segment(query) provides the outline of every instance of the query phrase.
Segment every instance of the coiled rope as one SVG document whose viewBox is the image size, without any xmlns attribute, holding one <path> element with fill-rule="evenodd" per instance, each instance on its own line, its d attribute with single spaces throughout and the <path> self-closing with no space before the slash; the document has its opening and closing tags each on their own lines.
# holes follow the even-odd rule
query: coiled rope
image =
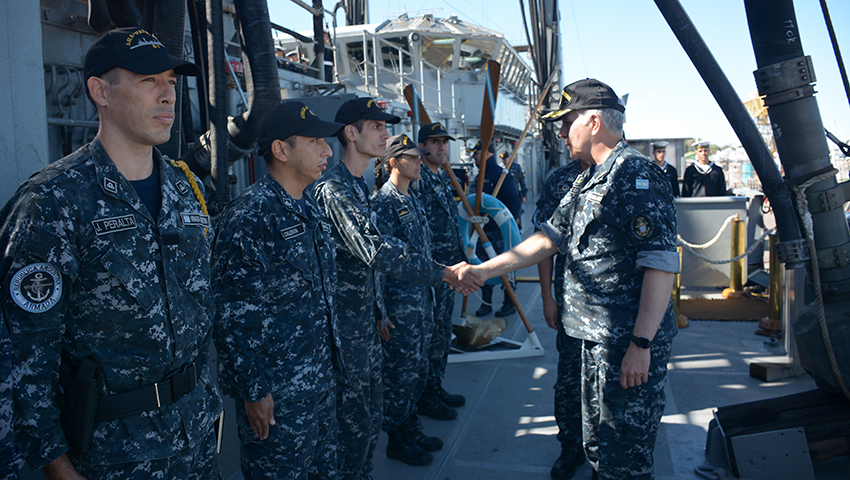
<svg viewBox="0 0 850 480">
<path fill-rule="evenodd" d="M 795 194 L 798 213 L 801 219 L 810 253 L 813 279 L 815 290 L 818 319 L 823 340 L 833 373 L 844 396 L 850 401 L 850 392 L 845 384 L 837 363 L 827 327 L 818 264 L 813 232 L 813 224 L 806 197 L 805 192 L 811 185 L 827 179 L 837 174 L 838 170 L 834 169 L 829 172 L 816 176 L 800 185 L 791 187 Z"/>
</svg>

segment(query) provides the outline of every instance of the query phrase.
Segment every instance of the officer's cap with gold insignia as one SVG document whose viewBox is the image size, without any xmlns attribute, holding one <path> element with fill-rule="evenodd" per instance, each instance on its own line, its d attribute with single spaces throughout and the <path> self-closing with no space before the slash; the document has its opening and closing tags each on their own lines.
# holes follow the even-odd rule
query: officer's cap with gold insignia
<svg viewBox="0 0 850 480">
<path fill-rule="evenodd" d="M 610 86 L 595 79 L 588 78 L 578 81 L 566 86 L 562 91 L 558 109 L 543 115 L 542 119 L 549 122 L 558 120 L 573 111 L 610 108 L 621 112 L 625 112 L 625 105 Z"/>
</svg>

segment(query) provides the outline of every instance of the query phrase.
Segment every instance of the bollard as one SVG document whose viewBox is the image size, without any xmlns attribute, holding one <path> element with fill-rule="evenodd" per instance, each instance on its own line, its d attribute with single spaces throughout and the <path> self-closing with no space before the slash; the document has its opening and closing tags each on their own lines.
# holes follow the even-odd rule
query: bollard
<svg viewBox="0 0 850 480">
<path fill-rule="evenodd" d="M 776 235 L 769 235 L 769 252 L 770 256 L 769 261 L 769 320 L 781 322 L 781 311 L 780 311 L 782 300 L 782 266 L 779 262 L 775 246 L 778 240 Z"/>
<path fill-rule="evenodd" d="M 677 248 L 677 251 L 679 259 L 679 267 L 680 273 L 675 274 L 672 296 L 673 307 L 678 327 L 683 328 L 689 326 L 689 321 L 688 317 L 680 313 L 681 291 L 681 267 L 683 248 L 680 244 Z"/>
<path fill-rule="evenodd" d="M 731 224 L 731 257 L 733 258 L 743 254 L 745 251 L 746 240 L 745 233 L 746 233 L 745 222 L 740 220 L 737 214 Z M 733 292 L 739 292 L 743 290 L 743 275 L 746 258 L 742 258 L 730 264 L 730 285 L 729 289 Z"/>
</svg>

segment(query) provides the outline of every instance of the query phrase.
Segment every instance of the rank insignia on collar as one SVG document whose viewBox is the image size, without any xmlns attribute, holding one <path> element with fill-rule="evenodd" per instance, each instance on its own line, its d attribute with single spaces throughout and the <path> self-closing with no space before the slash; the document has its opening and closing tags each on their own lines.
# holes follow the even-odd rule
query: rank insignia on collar
<svg viewBox="0 0 850 480">
<path fill-rule="evenodd" d="M 108 178 L 104 178 L 103 186 L 105 190 L 109 193 L 113 194 L 117 194 L 118 192 L 118 184 L 117 182 L 113 180 Z"/>
<path fill-rule="evenodd" d="M 57 304 L 62 295 L 62 276 L 56 268 L 47 263 L 35 263 L 26 266 L 15 273 L 10 283 L 10 292 L 13 300 L 23 310 L 30 313 L 39 313 L 48 311 Z"/>
<path fill-rule="evenodd" d="M 190 188 L 185 182 L 181 180 L 176 183 L 176 187 L 178 191 L 181 195 L 185 195 L 189 192 Z"/>
<path fill-rule="evenodd" d="M 634 219 L 632 227 L 632 231 L 635 236 L 642 239 L 648 237 L 652 231 L 652 224 L 650 219 L 642 215 L 640 215 Z"/>
</svg>

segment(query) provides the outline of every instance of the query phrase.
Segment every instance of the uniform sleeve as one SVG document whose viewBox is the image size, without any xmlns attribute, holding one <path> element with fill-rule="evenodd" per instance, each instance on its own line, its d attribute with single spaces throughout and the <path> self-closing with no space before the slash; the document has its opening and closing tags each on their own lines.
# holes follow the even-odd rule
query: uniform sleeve
<svg viewBox="0 0 850 480">
<path fill-rule="evenodd" d="M 60 410 L 57 403 L 61 340 L 65 328 L 69 291 L 78 270 L 77 255 L 73 239 L 67 235 L 74 230 L 63 209 L 53 195 L 36 192 L 25 192 L 10 201 L 12 207 L 7 217 L 1 235 L 6 248 L 2 264 L 4 279 L 2 295 L 13 352 L 13 377 L 19 387 L 13 389 L 12 394 L 16 416 L 15 429 L 16 438 L 30 467 L 37 470 L 69 450 L 60 423 Z M 51 285 L 53 295 L 38 302 L 28 303 L 23 300 L 38 292 L 29 292 L 18 282 L 28 269 L 41 276 L 41 285 Z"/>
<path fill-rule="evenodd" d="M 611 182 L 619 188 L 617 199 L 619 203 L 614 210 L 619 214 L 619 223 L 626 232 L 637 253 L 636 266 L 640 268 L 651 268 L 674 273 L 679 272 L 679 257 L 676 249 L 677 241 L 676 208 L 668 178 L 659 169 L 651 168 L 648 164 L 642 169 L 639 163 L 637 168 L 623 168 L 620 175 Z"/>
<path fill-rule="evenodd" d="M 0 479 L 13 479 L 22 466 L 22 459 L 14 439 L 13 421 L 14 417 L 12 390 L 13 385 L 12 376 L 12 347 L 4 317 L 0 316 Z"/>
<path fill-rule="evenodd" d="M 443 268 L 420 254 L 411 251 L 406 244 L 376 229 L 370 217 L 370 212 L 353 203 L 348 192 L 343 191 L 335 181 L 327 181 L 317 189 L 317 200 L 338 233 L 345 249 L 369 266 L 374 269 L 401 279 L 428 286 L 437 287 L 442 283 Z"/>
<path fill-rule="evenodd" d="M 682 197 L 691 197 L 693 193 L 693 178 L 694 174 L 693 170 L 690 166 L 685 169 L 683 180 L 682 189 L 681 193 Z"/>
<path fill-rule="evenodd" d="M 219 365 L 222 385 L 227 393 L 250 402 L 260 401 L 271 392 L 270 380 L 265 373 L 265 363 L 269 325 L 275 320 L 266 307 L 264 279 L 269 263 L 270 252 L 267 246 L 268 231 L 262 221 L 251 221 L 247 215 L 228 215 L 217 230 L 213 251 L 212 281 L 216 306 L 214 326 L 214 341 L 220 357 Z"/>
</svg>

